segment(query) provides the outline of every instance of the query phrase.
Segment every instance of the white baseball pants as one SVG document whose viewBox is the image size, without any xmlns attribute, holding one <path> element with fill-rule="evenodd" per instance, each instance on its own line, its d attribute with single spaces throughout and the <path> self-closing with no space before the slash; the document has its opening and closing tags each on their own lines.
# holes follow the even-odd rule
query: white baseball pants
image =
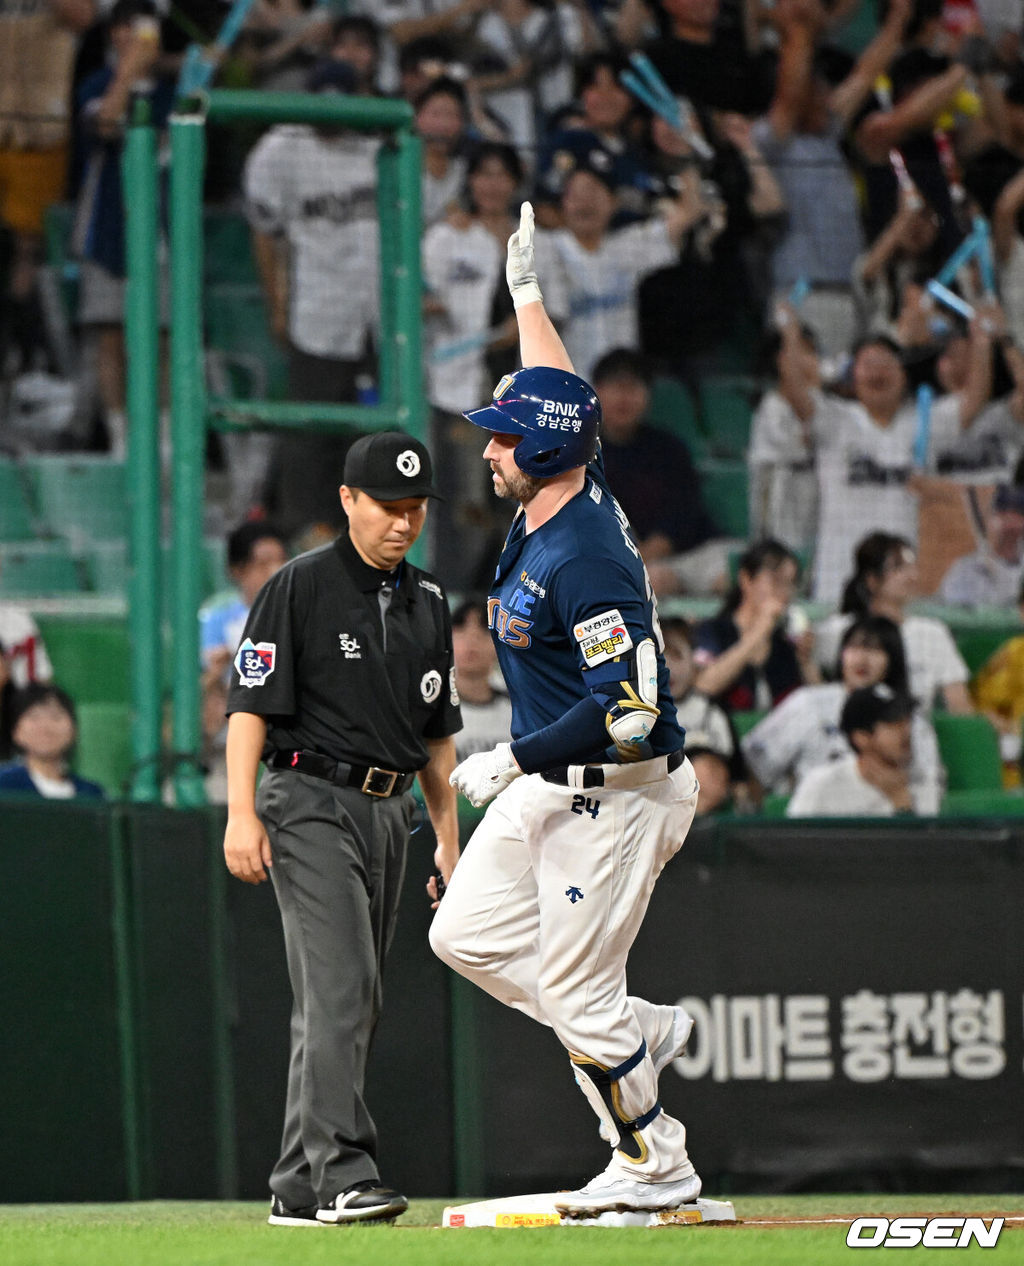
<svg viewBox="0 0 1024 1266">
<path fill-rule="evenodd" d="M 464 851 L 430 929 L 431 948 L 443 961 L 499 1000 L 551 1026 L 564 1047 L 611 1069 L 628 1062 L 646 1040 L 648 1054 L 616 1084 L 624 1119 L 640 1118 L 657 1102 L 657 1078 L 649 1053 L 671 1026 L 673 1010 L 626 997 L 626 963 L 659 873 L 682 844 L 695 812 L 698 785 L 688 759 L 667 775 L 665 757 L 626 766 L 603 766 L 608 785 L 585 790 L 548 783 L 538 775 L 520 777 L 495 799 Z M 647 1156 L 624 1167 L 640 1180 L 662 1180 L 688 1172 L 684 1126 L 663 1112 L 642 1130 Z"/>
</svg>

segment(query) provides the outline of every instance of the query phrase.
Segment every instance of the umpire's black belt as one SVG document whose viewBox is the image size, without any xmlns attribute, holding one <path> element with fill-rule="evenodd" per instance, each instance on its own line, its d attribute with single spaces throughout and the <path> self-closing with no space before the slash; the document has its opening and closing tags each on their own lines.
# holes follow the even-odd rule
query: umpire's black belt
<svg viewBox="0 0 1024 1266">
<path fill-rule="evenodd" d="M 356 787 L 365 794 L 380 798 L 384 798 L 404 793 L 410 788 L 415 777 L 415 773 L 403 773 L 371 766 L 358 766 L 334 760 L 321 754 L 307 751 L 294 751 L 280 750 L 272 753 L 266 760 L 267 767 L 277 769 L 290 769 L 331 782 L 342 787 Z"/>
<path fill-rule="evenodd" d="M 551 783 L 568 786 L 580 785 L 583 789 L 604 786 L 606 781 L 604 770 L 600 765 L 585 765 L 583 769 L 582 780 L 570 779 L 568 766 L 556 767 L 542 772 L 540 777 Z M 666 757 L 666 772 L 671 773 L 683 763 L 684 753 L 681 748 Z M 626 765 L 623 769 L 632 769 L 636 766 Z"/>
</svg>

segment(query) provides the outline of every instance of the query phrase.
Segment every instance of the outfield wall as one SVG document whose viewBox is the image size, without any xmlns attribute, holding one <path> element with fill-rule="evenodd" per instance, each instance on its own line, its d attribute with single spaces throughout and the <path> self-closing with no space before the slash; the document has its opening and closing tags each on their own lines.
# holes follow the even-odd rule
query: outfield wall
<svg viewBox="0 0 1024 1266">
<path fill-rule="evenodd" d="M 687 1056 L 662 1074 L 662 1101 L 689 1124 L 692 1152 L 710 1190 L 1019 1188 L 1024 1172 L 1022 1093 L 1024 966 L 1024 823 L 831 824 L 702 823 L 662 878 L 631 961 L 630 987 L 656 1000 L 687 998 L 700 1019 Z M 290 1000 L 273 894 L 230 881 L 220 861 L 221 812 L 6 802 L 0 814 L 5 868 L 0 894 L 4 1038 L 0 1114 L 8 1144 L 0 1157 L 0 1194 L 7 1202 L 264 1195 L 279 1136 Z M 450 978 L 426 946 L 430 913 L 421 891 L 433 845 L 428 826 L 415 835 L 367 1095 L 380 1128 L 382 1166 L 387 1178 L 415 1195 L 505 1194 L 580 1181 L 605 1164 L 607 1153 L 553 1034 Z"/>
</svg>

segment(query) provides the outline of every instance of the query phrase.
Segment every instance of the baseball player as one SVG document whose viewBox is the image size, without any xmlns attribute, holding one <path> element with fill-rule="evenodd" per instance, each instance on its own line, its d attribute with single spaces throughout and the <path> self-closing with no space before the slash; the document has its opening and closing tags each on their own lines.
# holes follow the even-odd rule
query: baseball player
<svg viewBox="0 0 1024 1266">
<path fill-rule="evenodd" d="M 470 841 L 431 926 L 431 945 L 440 958 L 495 997 L 551 1027 L 570 1055 L 576 1080 L 597 1114 L 614 1151 L 604 1172 L 555 1203 L 564 1213 L 585 1215 L 613 1209 L 667 1209 L 696 1199 L 702 1184 L 688 1156 L 684 1126 L 664 1112 L 658 1100 L 658 1073 L 684 1046 L 693 1022 L 684 1010 L 626 996 L 625 964 L 659 872 L 681 845 L 694 815 L 698 789 L 670 695 L 654 601 L 632 532 L 603 477 L 598 444 L 600 405 L 591 387 L 572 372 L 572 363 L 546 313 L 534 269 L 532 208 L 526 203 L 508 248 L 507 277 L 516 309 L 524 369 L 499 381 L 490 406 L 465 415 L 491 435 L 484 450 L 497 496 L 521 502 L 501 555 L 489 601 L 489 622 L 513 706 L 512 741 L 470 756 L 456 767 L 450 781 L 474 806 L 494 801 Z"/>
</svg>

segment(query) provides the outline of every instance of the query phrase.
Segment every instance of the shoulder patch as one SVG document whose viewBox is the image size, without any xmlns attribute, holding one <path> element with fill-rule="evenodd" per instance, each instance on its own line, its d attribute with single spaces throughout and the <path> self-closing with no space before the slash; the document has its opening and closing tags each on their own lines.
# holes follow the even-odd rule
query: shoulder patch
<svg viewBox="0 0 1024 1266">
<path fill-rule="evenodd" d="M 599 485 L 595 481 L 590 481 L 589 495 L 595 503 L 600 503 L 602 499 L 602 491 Z"/>
<path fill-rule="evenodd" d="M 611 609 L 576 625 L 573 630 L 573 635 L 579 643 L 589 637 L 624 622 L 619 609 Z"/>
<path fill-rule="evenodd" d="M 418 581 L 420 587 L 432 593 L 441 600 L 444 596 L 439 585 L 431 580 L 421 579 Z"/>
<path fill-rule="evenodd" d="M 238 673 L 240 685 L 249 688 L 264 685 L 268 677 L 274 670 L 276 659 L 276 644 L 271 642 L 262 642 L 255 645 L 250 638 L 246 638 L 240 645 L 234 661 L 234 666 Z"/>
<path fill-rule="evenodd" d="M 593 667 L 613 659 L 632 648 L 633 642 L 618 609 L 612 609 L 575 626 L 573 632 L 584 658 L 587 667 Z"/>
</svg>

